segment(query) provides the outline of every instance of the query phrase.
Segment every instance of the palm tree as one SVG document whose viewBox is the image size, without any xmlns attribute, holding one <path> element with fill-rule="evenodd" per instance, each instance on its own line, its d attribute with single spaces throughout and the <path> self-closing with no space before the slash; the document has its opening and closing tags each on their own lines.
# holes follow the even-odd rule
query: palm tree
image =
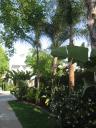
<svg viewBox="0 0 96 128">
<path fill-rule="evenodd" d="M 65 19 L 65 21 L 69 29 L 69 45 L 74 46 L 73 43 L 74 38 L 73 40 L 73 38 L 75 33 L 74 29 L 75 25 L 79 23 L 80 21 L 81 16 L 83 12 L 81 6 L 82 6 L 81 2 L 82 2 L 81 0 L 77 1 L 77 2 L 73 0 L 74 1 L 69 0 L 65 1 L 67 0 L 62 0 L 62 2 L 59 0 L 59 4 L 63 4 L 60 6 L 63 7 L 62 9 Z M 74 88 L 75 84 L 75 78 L 74 69 L 75 71 L 74 66 L 74 60 L 75 59 L 71 58 L 69 66 L 69 88 L 72 89 Z"/>
<path fill-rule="evenodd" d="M 61 7 L 58 5 L 60 4 L 58 4 L 55 14 L 51 19 L 51 22 L 47 23 L 45 26 L 45 34 L 47 34 L 47 35 L 51 40 L 52 43 L 50 47 L 48 48 L 52 50 L 53 49 L 61 47 L 61 46 L 64 42 L 64 41 L 68 39 L 69 35 L 69 33 L 68 33 L 66 24 L 63 20 L 63 16 L 61 14 Z M 56 74 L 57 69 L 58 57 L 54 57 L 53 60 L 53 67 L 52 68 L 53 76 L 57 75 Z"/>
<path fill-rule="evenodd" d="M 41 35 L 40 31 L 35 31 L 35 36 L 34 45 L 36 48 L 37 62 L 37 67 L 36 71 L 37 77 L 37 83 L 36 84 L 38 85 L 36 85 L 39 90 L 40 83 L 39 80 L 40 75 L 39 77 L 40 74 L 38 69 L 39 61 L 39 49 L 41 48 L 40 37 L 41 37 L 40 33 Z"/>
<path fill-rule="evenodd" d="M 51 49 L 55 48 L 59 48 L 63 44 L 66 39 L 69 39 L 69 44 L 72 45 L 73 45 L 73 38 L 75 33 L 74 28 L 76 24 L 80 22 L 80 18 L 82 13 L 83 13 L 81 6 L 82 6 L 81 2 L 82 2 L 81 0 L 77 2 L 73 0 L 74 1 L 68 0 L 58 0 L 57 8 L 55 14 L 52 19 L 51 24 L 48 24 L 46 31 L 50 38 L 51 38 L 52 42 Z M 69 84 L 70 88 L 73 88 L 74 84 L 75 86 L 74 77 L 74 68 L 73 59 L 72 57 L 70 62 L 69 69 Z M 58 59 L 56 56 L 53 61 L 53 75 L 56 75 L 57 63 Z"/>
<path fill-rule="evenodd" d="M 92 50 L 94 48 L 96 48 L 96 0 L 85 0 L 85 4 L 87 8 L 87 16 L 88 22 L 88 26 L 90 37 L 91 46 Z"/>
</svg>

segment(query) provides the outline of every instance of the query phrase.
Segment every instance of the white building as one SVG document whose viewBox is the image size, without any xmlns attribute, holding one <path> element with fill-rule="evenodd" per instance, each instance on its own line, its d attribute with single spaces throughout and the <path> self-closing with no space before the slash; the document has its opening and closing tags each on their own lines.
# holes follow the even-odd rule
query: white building
<svg viewBox="0 0 96 128">
<path fill-rule="evenodd" d="M 11 65 L 10 70 L 21 71 L 31 71 L 33 70 L 29 67 L 25 65 L 21 65 L 17 64 L 18 65 Z"/>
</svg>

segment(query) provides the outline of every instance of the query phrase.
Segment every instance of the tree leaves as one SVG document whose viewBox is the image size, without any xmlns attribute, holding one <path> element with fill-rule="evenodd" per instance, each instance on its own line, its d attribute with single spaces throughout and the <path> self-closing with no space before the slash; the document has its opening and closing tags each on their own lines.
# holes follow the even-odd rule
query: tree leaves
<svg viewBox="0 0 96 128">
<path fill-rule="evenodd" d="M 0 24 L 1 22 L 4 26 L 4 31 L 1 33 L 2 35 L 3 42 L 4 40 L 7 47 L 8 45 L 9 49 L 10 47 L 13 43 L 13 42 L 19 40 L 17 39 L 22 39 L 28 42 L 32 42 L 33 41 L 32 37 L 29 33 L 34 31 L 38 33 L 42 30 L 42 25 L 44 21 L 44 15 L 43 6 L 38 4 L 36 1 L 37 0 L 31 0 L 33 1 L 27 0 L 28 1 L 24 0 L 18 0 L 14 1 L 8 0 L 6 1 L 1 1 L 0 4 L 1 4 L 0 9 L 1 13 L 0 14 Z M 10 43 L 7 43 L 8 42 Z"/>
<path fill-rule="evenodd" d="M 38 70 L 40 74 L 41 75 L 47 76 L 46 75 L 51 73 L 52 59 L 52 57 L 47 53 L 43 51 L 40 51 L 39 54 Z M 27 65 L 31 67 L 32 68 L 33 68 L 34 73 L 36 73 L 37 67 L 37 61 L 36 63 L 37 59 L 36 54 L 34 54 L 34 50 L 30 56 L 29 54 L 26 58 L 26 61 L 25 61 Z"/>
<path fill-rule="evenodd" d="M 9 67 L 7 54 L 5 52 L 1 46 L 0 47 L 0 74 L 2 74 L 7 70 L 8 70 Z"/>
</svg>

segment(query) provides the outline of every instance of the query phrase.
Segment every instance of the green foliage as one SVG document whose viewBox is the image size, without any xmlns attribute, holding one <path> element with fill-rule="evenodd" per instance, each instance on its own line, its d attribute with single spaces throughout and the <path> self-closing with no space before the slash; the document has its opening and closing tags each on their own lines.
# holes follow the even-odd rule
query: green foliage
<svg viewBox="0 0 96 128">
<path fill-rule="evenodd" d="M 96 106 L 95 93 L 94 96 L 93 100 L 91 94 L 89 97 L 88 95 L 90 91 L 90 88 L 88 93 L 86 97 L 86 98 L 85 97 L 86 93 L 85 89 L 84 85 L 81 89 L 76 90 L 72 92 L 71 91 L 70 93 L 68 88 L 64 88 L 63 84 L 62 86 L 56 86 L 53 91 L 52 99 L 50 107 L 52 111 L 56 116 L 58 121 L 59 122 L 57 127 L 63 128 L 68 127 L 75 128 L 79 127 L 79 128 L 83 127 L 81 128 L 89 127 L 87 128 L 92 127 L 96 127 L 95 120 L 96 117 L 95 114 L 96 109 L 95 104 Z M 86 99 L 87 100 L 83 100 L 85 99 Z"/>
<path fill-rule="evenodd" d="M 81 17 L 82 16 L 84 11 L 83 4 L 82 0 L 77 0 L 79 1 L 73 0 L 67 0 L 69 1 L 63 0 L 58 0 L 55 2 L 55 7 L 55 8 L 50 7 L 54 5 L 52 5 L 52 1 L 42 0 L 43 1 L 35 0 L 26 0 L 28 1 L 22 0 L 16 0 L 14 1 L 8 0 L 6 1 L 1 1 L 0 4 L 0 23 L 4 25 L 4 27 L 3 31 L 1 31 L 2 38 L 5 42 L 5 45 L 10 48 L 11 48 L 14 41 L 16 42 L 18 39 L 22 39 L 28 42 L 32 45 L 35 44 L 36 47 L 37 38 L 40 39 L 41 33 L 43 30 L 52 40 L 52 47 L 56 47 L 61 46 L 61 45 L 65 40 L 69 38 L 70 34 L 69 33 L 69 28 L 70 20 L 74 27 L 78 22 L 79 22 Z M 52 11 L 53 9 L 53 13 Z M 46 24 L 45 22 L 46 20 Z"/>
<path fill-rule="evenodd" d="M 77 0 L 79 1 L 73 0 L 57 0 L 58 6 L 59 14 L 57 12 L 57 17 L 58 17 L 57 19 L 63 22 L 64 25 L 64 22 L 66 27 L 65 30 L 65 35 L 64 33 L 63 38 L 60 39 L 62 39 L 66 37 L 66 33 L 67 34 L 67 38 L 71 38 L 69 37 L 72 36 L 74 37 L 75 35 L 78 36 L 78 35 L 80 36 L 84 36 L 86 32 L 83 30 L 86 30 L 86 25 L 85 28 L 80 27 L 76 27 L 77 23 L 78 25 L 82 20 L 86 20 L 85 19 L 84 15 L 86 11 L 84 7 L 84 1 L 82 0 Z M 62 24 L 61 22 L 60 24 Z"/>
<path fill-rule="evenodd" d="M 52 1 L 42 0 L 43 1 L 35 0 L 26 0 L 28 1 L 22 0 L 18 0 L 14 1 L 8 0 L 6 1 L 1 1 L 0 4 L 0 13 L 1 11 L 0 18 L 0 23 L 4 25 L 4 31 L 1 31 L 1 36 L 4 41 L 5 41 L 5 45 L 10 48 L 11 48 L 14 41 L 16 42 L 18 39 L 22 39 L 28 42 L 32 45 L 38 46 L 40 46 L 40 42 L 39 40 L 42 33 L 41 32 L 43 31 L 50 37 L 52 41 L 52 45 L 51 48 L 57 47 L 61 46 L 61 45 L 65 40 L 69 38 L 70 34 L 69 25 L 70 24 L 69 22 L 71 21 L 74 27 L 80 20 L 81 14 L 83 14 L 82 9 L 82 0 L 76 1 L 74 0 L 70 1 L 72 0 L 65 1 L 67 0 L 57 0 L 55 3 L 55 8 L 51 9 Z M 47 9 L 48 7 L 49 9 L 48 11 Z M 51 11 L 50 10 L 53 10 L 53 12 Z M 52 12 L 51 13 L 51 14 L 48 13 Z M 45 22 L 46 20 L 46 24 Z"/>
<path fill-rule="evenodd" d="M 65 18 L 65 22 L 69 25 L 73 25 L 79 22 L 80 22 L 80 17 L 83 15 L 84 11 L 84 7 L 83 9 L 84 3 L 83 5 L 81 0 L 75 1 L 77 0 L 66 0 L 68 1 L 64 0 L 61 1 L 59 0 L 59 4 L 61 5 L 61 12 Z"/>
<path fill-rule="evenodd" d="M 34 88 L 30 88 L 27 90 L 26 99 L 27 101 L 35 103 L 33 102 L 36 102 L 35 94 L 36 96 L 35 89 Z"/>
<path fill-rule="evenodd" d="M 6 53 L 0 45 L 0 72 L 1 76 L 7 69 L 8 71 L 9 65 L 8 61 L 9 61 Z"/>
<path fill-rule="evenodd" d="M 13 89 L 14 87 L 14 85 L 12 84 L 5 83 L 5 87 L 4 91 L 9 91 Z"/>
<path fill-rule="evenodd" d="M 17 85 L 15 84 L 19 81 L 17 80 L 29 80 L 31 78 L 32 74 L 30 71 L 25 71 L 27 72 L 21 71 L 16 71 L 12 70 L 14 71 L 8 71 L 6 75 L 6 79 L 10 79 L 9 78 L 13 80 L 14 85 Z"/>
<path fill-rule="evenodd" d="M 58 6 L 55 14 L 52 18 L 51 21 L 51 23 L 46 23 L 45 26 L 45 30 L 44 30 L 46 35 L 51 39 L 52 43 L 50 47 L 50 49 L 56 48 L 60 47 L 63 43 L 65 41 L 69 38 L 68 27 L 67 29 L 66 23 L 61 19 L 63 18 L 60 12 L 59 11 Z"/>
<path fill-rule="evenodd" d="M 44 11 L 43 6 L 39 4 L 36 0 L 27 0 L 29 1 L 22 0 L 14 1 L 9 0 L 5 1 L 1 1 L 0 4 L 0 22 L 1 23 L 4 25 L 4 31 L 1 31 L 2 38 L 5 42 L 5 45 L 10 48 L 12 47 L 13 42 L 19 40 L 17 39 L 22 39 L 28 42 L 32 45 L 34 42 L 34 37 L 32 37 L 32 33 L 40 33 L 41 30 L 42 32 L 42 28 L 44 21 L 45 16 L 44 15 Z"/>
<path fill-rule="evenodd" d="M 25 81 L 19 80 L 16 86 L 14 86 L 14 87 L 11 91 L 12 94 L 19 100 L 24 100 L 25 98 L 25 94 L 26 96 L 28 86 Z"/>
<path fill-rule="evenodd" d="M 84 4 L 82 3 L 85 3 L 81 0 L 75 1 L 77 0 L 57 0 L 53 3 L 55 4 L 55 8 L 52 14 L 50 15 L 52 15 L 50 20 L 52 21 L 48 23 L 47 23 L 45 27 L 45 32 L 50 38 L 52 42 L 51 47 L 50 45 L 51 50 L 53 48 L 57 48 L 61 46 L 64 42 L 65 41 L 70 37 L 70 30 L 69 28 L 71 24 L 73 28 L 72 36 L 77 35 L 77 31 L 78 31 L 78 36 L 81 33 L 82 29 L 85 29 L 83 28 L 79 28 L 79 26 L 77 30 L 76 26 L 76 24 L 78 24 L 81 20 L 83 16 L 84 10 L 83 6 Z M 49 13 L 51 9 L 52 8 L 50 8 Z M 48 2 L 50 3 L 53 1 Z M 84 33 L 83 34 L 84 36 Z"/>
<path fill-rule="evenodd" d="M 35 103 L 39 100 L 40 96 L 40 90 L 39 90 L 36 88 L 28 88 L 27 92 L 25 98 L 26 96 L 26 100 L 30 102 Z"/>
<path fill-rule="evenodd" d="M 39 54 L 39 61 L 37 66 L 37 56 L 35 55 L 29 55 L 26 57 L 26 61 L 25 61 L 27 65 L 31 67 L 32 68 L 33 68 L 35 74 L 36 72 L 37 67 L 38 65 L 38 70 L 41 75 L 45 76 L 51 73 L 52 58 L 50 55 L 43 51 L 40 51 Z"/>
</svg>

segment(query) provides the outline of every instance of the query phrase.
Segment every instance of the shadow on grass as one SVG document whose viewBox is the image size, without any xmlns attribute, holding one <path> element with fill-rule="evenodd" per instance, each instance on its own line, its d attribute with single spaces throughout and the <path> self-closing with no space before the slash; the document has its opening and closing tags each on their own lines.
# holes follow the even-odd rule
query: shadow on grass
<svg viewBox="0 0 96 128">
<path fill-rule="evenodd" d="M 54 126 L 55 122 L 54 122 L 50 119 L 48 114 L 47 113 L 43 111 L 39 108 L 38 107 L 23 103 L 22 103 L 15 101 L 10 101 L 9 103 L 10 105 L 13 109 L 16 115 L 21 123 L 23 127 L 24 128 L 54 128 Z"/>
</svg>

